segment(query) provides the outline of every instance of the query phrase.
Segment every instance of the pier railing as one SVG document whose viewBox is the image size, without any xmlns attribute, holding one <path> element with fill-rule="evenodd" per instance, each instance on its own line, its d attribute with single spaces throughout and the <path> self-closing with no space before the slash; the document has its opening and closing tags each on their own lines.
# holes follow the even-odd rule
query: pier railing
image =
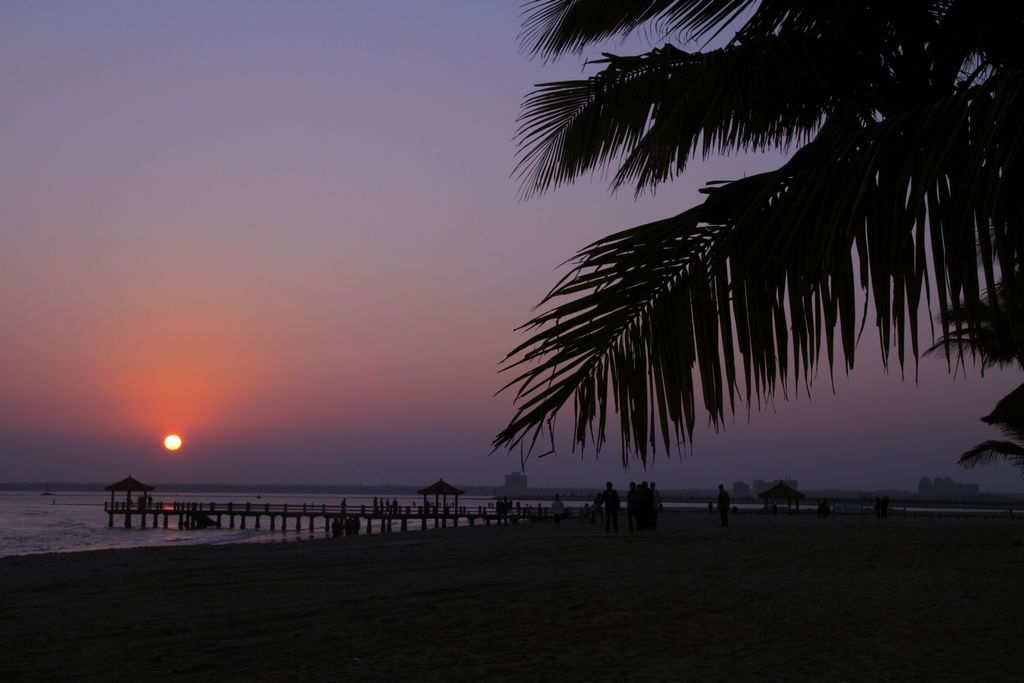
<svg viewBox="0 0 1024 683">
<path fill-rule="evenodd" d="M 124 516 L 124 527 L 133 527 L 133 517 L 142 528 L 147 526 L 169 528 L 171 519 L 177 520 L 177 529 L 191 528 L 224 527 L 246 529 L 251 522 L 253 528 L 260 529 L 265 519 L 271 530 L 287 530 L 291 524 L 297 531 L 306 528 L 313 532 L 319 520 L 327 534 L 336 533 L 335 523 L 340 525 L 343 533 L 364 529 L 365 533 L 373 533 L 375 522 L 379 533 L 389 533 L 396 524 L 403 531 L 408 530 L 411 522 L 418 522 L 420 530 L 428 528 L 432 519 L 435 527 L 458 526 L 462 522 L 474 527 L 479 522 L 488 525 L 544 520 L 550 517 L 550 508 L 540 505 L 519 505 L 500 511 L 484 506 L 424 505 L 361 505 L 334 504 L 171 501 L 144 500 L 136 503 L 117 501 L 104 503 L 104 510 L 108 515 L 108 526 L 114 526 L 115 517 Z"/>
</svg>

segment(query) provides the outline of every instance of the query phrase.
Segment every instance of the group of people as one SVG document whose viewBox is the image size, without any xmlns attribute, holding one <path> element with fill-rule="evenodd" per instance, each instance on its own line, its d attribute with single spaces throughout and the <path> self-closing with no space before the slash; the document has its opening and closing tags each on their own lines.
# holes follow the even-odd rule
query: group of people
<svg viewBox="0 0 1024 683">
<path fill-rule="evenodd" d="M 339 537 L 343 535 L 348 536 L 358 535 L 360 528 L 360 518 L 354 517 L 336 518 L 331 522 L 331 533 L 332 537 Z"/>
<path fill-rule="evenodd" d="M 504 498 L 499 498 L 495 503 L 495 511 L 498 525 L 506 525 L 510 523 L 510 518 L 513 508 L 513 502 L 510 498 L 506 497 Z M 519 508 L 519 503 L 517 502 L 515 507 Z"/>
<path fill-rule="evenodd" d="M 637 482 L 630 482 L 626 498 L 627 523 L 629 532 L 649 530 L 656 530 L 658 513 L 663 509 L 661 498 L 654 482 L 641 482 L 638 486 Z M 596 496 L 593 505 L 585 507 L 584 516 L 591 524 L 601 519 L 606 533 L 618 532 L 618 518 L 621 507 L 621 498 L 611 482 L 607 482 L 605 490 Z"/>
<path fill-rule="evenodd" d="M 375 514 L 381 514 L 386 513 L 395 514 L 399 514 L 399 504 L 397 499 L 378 498 L 374 496 L 373 501 L 373 510 Z"/>
<path fill-rule="evenodd" d="M 662 510 L 661 498 L 654 482 L 642 482 L 638 485 L 634 482 L 630 482 L 627 494 L 627 517 L 629 532 L 635 531 L 656 530 L 658 513 Z"/>
</svg>

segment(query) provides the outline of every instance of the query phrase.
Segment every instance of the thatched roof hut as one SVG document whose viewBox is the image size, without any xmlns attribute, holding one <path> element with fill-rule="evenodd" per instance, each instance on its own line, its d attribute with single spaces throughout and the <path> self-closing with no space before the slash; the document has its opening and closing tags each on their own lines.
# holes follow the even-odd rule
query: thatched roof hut
<svg viewBox="0 0 1024 683">
<path fill-rule="evenodd" d="M 140 482 L 129 475 L 124 479 L 103 488 L 111 492 L 111 503 L 110 508 L 113 512 L 115 500 L 115 492 L 120 491 L 125 491 L 126 495 L 125 514 L 125 528 L 131 527 L 132 492 L 137 491 L 143 493 L 153 490 L 155 488 Z M 140 502 L 140 513 L 144 512 L 144 506 Z M 110 524 L 112 525 L 113 517 L 111 513 Z"/>
<path fill-rule="evenodd" d="M 769 506 L 769 500 L 785 500 L 790 507 L 795 500 L 796 508 L 799 511 L 799 501 L 807 495 L 800 492 L 781 481 L 757 495 L 765 500 L 765 507 Z"/>
<path fill-rule="evenodd" d="M 130 491 L 148 492 L 155 488 L 140 482 L 129 475 L 128 477 L 108 486 L 103 489 L 112 492 L 117 491 Z"/>
<path fill-rule="evenodd" d="M 449 484 L 440 478 L 438 481 L 431 485 L 417 491 L 418 494 L 423 495 L 424 499 L 424 506 L 427 507 L 427 496 L 432 494 L 435 498 L 435 508 L 438 504 L 438 497 L 440 496 L 444 505 L 447 505 L 447 496 L 452 494 L 455 498 L 455 506 L 458 507 L 458 496 L 466 492 Z"/>
</svg>

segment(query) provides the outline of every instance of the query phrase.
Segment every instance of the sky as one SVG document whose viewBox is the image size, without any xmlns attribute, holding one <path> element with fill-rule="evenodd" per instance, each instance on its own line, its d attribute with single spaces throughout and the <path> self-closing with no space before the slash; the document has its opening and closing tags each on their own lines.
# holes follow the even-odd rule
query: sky
<svg viewBox="0 0 1024 683">
<path fill-rule="evenodd" d="M 426 484 L 442 477 L 453 483 L 495 485 L 520 466 L 519 454 L 490 453 L 491 440 L 513 414 L 499 362 L 523 338 L 516 329 L 565 270 L 558 267 L 578 249 L 611 232 L 677 213 L 699 201 L 698 188 L 707 180 L 737 177 L 777 166 L 779 154 L 733 156 L 692 164 L 686 175 L 650 196 L 611 191 L 601 175 L 523 202 L 514 179 L 516 114 L 533 84 L 591 74 L 574 55 L 553 63 L 530 59 L 517 44 L 521 10 L 516 2 L 263 1 L 97 2 L 10 0 L 0 5 L 0 292 L 0 481 L 113 481 L 129 474 L 150 482 Z M 623 471 L 616 438 L 599 454 L 568 449 L 524 465 L 531 486 L 599 486 L 603 481 L 656 480 L 661 488 L 709 487 L 738 480 L 795 477 L 804 488 L 916 488 L 920 477 L 950 476 L 989 491 L 1024 491 L 1019 472 L 1001 465 L 962 471 L 954 462 L 961 451 L 998 433 L 977 419 L 1024 379 L 1019 371 L 949 373 L 944 360 L 925 359 L 903 379 L 898 367 L 883 373 L 870 323 L 852 374 L 820 372 L 812 392 L 759 410 L 742 407 L 723 432 L 699 428 L 693 449 Z M 613 49 L 626 53 L 647 50 L 657 39 L 645 34 Z M 175 455 L 163 450 L 162 438 L 175 431 L 186 443 Z"/>
</svg>

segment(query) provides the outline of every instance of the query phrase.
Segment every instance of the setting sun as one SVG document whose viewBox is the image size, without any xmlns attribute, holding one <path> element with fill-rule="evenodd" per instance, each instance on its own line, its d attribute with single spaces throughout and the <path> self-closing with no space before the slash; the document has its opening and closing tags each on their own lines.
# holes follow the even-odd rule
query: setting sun
<svg viewBox="0 0 1024 683">
<path fill-rule="evenodd" d="M 171 434 L 166 436 L 163 443 L 166 449 L 171 451 L 175 451 L 179 449 L 182 445 L 182 441 L 181 437 L 175 434 Z"/>
</svg>

